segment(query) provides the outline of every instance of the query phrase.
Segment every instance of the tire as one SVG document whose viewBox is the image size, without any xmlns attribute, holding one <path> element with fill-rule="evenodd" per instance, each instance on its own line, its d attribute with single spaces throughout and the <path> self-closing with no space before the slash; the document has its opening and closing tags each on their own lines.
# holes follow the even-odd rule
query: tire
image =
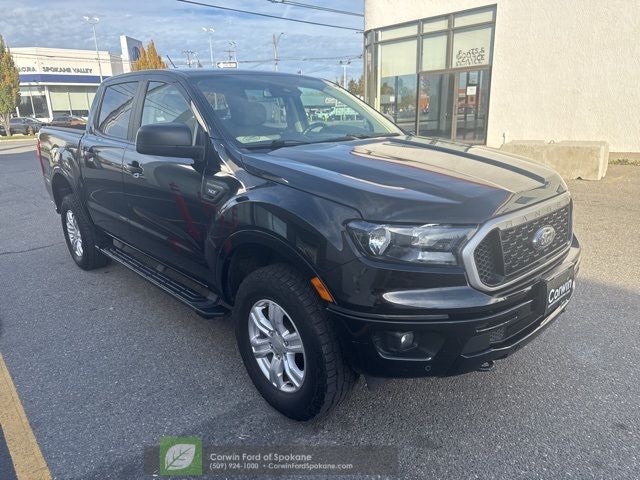
<svg viewBox="0 0 640 480">
<path fill-rule="evenodd" d="M 75 263 L 84 270 L 91 270 L 105 266 L 109 263 L 109 259 L 95 248 L 99 245 L 104 246 L 107 241 L 101 233 L 97 231 L 83 206 L 79 200 L 76 194 L 69 194 L 64 197 L 61 204 L 61 216 L 62 226 L 67 246 Z M 78 231 L 80 241 L 78 249 L 77 235 Z"/>
<path fill-rule="evenodd" d="M 318 295 L 296 270 L 285 264 L 275 264 L 258 269 L 247 276 L 239 287 L 233 312 L 238 347 L 248 373 L 258 391 L 270 405 L 289 418 L 302 421 L 326 414 L 346 397 L 357 379 L 357 375 L 345 361 L 340 343 Z M 255 308 L 262 309 L 266 316 L 270 315 L 273 304 L 280 307 L 284 314 L 284 323 L 289 333 L 273 340 L 273 353 L 265 355 L 265 362 L 287 357 L 291 366 L 291 354 L 281 351 L 290 347 L 297 342 L 289 342 L 289 347 L 282 347 L 281 339 L 294 338 L 291 332 L 297 331 L 303 352 L 294 354 L 295 367 L 303 366 L 304 376 L 300 386 L 296 386 L 292 379 L 299 373 L 289 376 L 294 367 L 285 368 L 281 379 L 289 379 L 279 388 L 267 377 L 254 353 L 251 343 L 264 340 L 253 335 L 257 330 L 251 318 Z M 277 336 L 275 330 L 270 337 Z M 261 302 L 268 302 L 265 307 Z"/>
</svg>

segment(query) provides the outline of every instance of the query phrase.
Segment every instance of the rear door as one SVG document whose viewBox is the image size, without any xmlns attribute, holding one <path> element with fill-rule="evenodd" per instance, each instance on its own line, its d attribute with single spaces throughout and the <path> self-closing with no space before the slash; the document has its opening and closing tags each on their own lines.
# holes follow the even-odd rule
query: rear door
<svg viewBox="0 0 640 480">
<path fill-rule="evenodd" d="M 207 212 L 208 208 L 201 200 L 204 165 L 188 158 L 165 157 L 136 153 L 135 145 L 131 145 L 125 153 L 124 170 L 124 187 L 128 203 L 128 215 L 131 226 L 131 238 L 133 245 L 161 260 L 193 276 L 206 280 L 209 276 L 204 254 L 204 243 L 206 235 Z M 206 136 L 197 122 L 186 93 L 179 85 L 161 77 L 152 77 L 155 79 L 144 82 L 136 123 L 136 127 L 149 124 L 175 122 L 185 123 L 191 130 L 194 145 L 198 143 L 204 144 Z"/>
<path fill-rule="evenodd" d="M 80 158 L 87 206 L 94 223 L 109 233 L 125 240 L 129 237 L 130 231 L 127 220 L 128 205 L 124 194 L 123 179 L 123 159 L 126 148 L 133 144 L 131 127 L 137 91 L 140 85 L 138 80 L 106 85 L 100 102 L 95 103 L 101 107 L 93 117 L 93 121 L 82 140 Z"/>
</svg>

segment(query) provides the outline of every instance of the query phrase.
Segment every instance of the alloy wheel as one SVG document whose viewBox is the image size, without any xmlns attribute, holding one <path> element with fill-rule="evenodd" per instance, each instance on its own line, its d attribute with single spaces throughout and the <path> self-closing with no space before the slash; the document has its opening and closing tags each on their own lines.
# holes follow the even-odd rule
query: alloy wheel
<svg viewBox="0 0 640 480">
<path fill-rule="evenodd" d="M 72 248 L 74 253 L 78 258 L 82 258 L 83 252 L 83 248 L 82 239 L 79 227 L 75 216 L 72 210 L 67 210 L 66 215 L 66 225 L 67 235 Z"/>
<path fill-rule="evenodd" d="M 255 303 L 251 309 L 248 320 L 248 330 L 251 349 L 261 371 L 274 387 L 283 392 L 294 392 L 300 389 L 305 379 L 305 354 L 303 344 L 299 332 L 291 318 L 283 308 L 272 300 L 262 299 Z"/>
</svg>

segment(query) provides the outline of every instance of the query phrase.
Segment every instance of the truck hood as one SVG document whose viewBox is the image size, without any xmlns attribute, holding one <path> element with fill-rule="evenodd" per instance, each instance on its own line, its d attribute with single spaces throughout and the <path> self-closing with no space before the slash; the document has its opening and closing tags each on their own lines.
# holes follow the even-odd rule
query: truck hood
<svg viewBox="0 0 640 480">
<path fill-rule="evenodd" d="M 385 222 L 479 224 L 492 217 L 531 205 L 555 196 L 566 191 L 566 185 L 554 171 L 520 157 L 505 154 L 492 149 L 412 136 L 403 136 L 284 147 L 267 153 L 252 152 L 242 157 L 245 166 L 251 173 L 342 204 L 356 209 L 366 221 Z"/>
</svg>

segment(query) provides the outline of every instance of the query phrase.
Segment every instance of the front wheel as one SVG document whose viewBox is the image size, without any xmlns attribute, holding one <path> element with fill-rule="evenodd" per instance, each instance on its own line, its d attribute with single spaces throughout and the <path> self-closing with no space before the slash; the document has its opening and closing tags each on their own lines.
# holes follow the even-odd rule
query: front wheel
<svg viewBox="0 0 640 480">
<path fill-rule="evenodd" d="M 321 302 L 316 293 L 297 271 L 287 265 L 277 264 L 261 268 L 250 274 L 241 284 L 235 301 L 234 316 L 237 342 L 244 364 L 253 383 L 264 398 L 276 409 L 288 417 L 297 420 L 308 420 L 329 411 L 345 397 L 355 382 L 357 376 L 343 358 L 341 346 Z"/>
<path fill-rule="evenodd" d="M 100 233 L 96 229 L 78 198 L 75 194 L 69 194 L 63 198 L 60 209 L 61 213 L 62 226 L 68 248 L 76 264 L 81 268 L 85 270 L 92 270 L 104 266 L 108 263 L 109 259 L 97 249 L 98 245 L 98 241 L 102 238 Z"/>
</svg>

